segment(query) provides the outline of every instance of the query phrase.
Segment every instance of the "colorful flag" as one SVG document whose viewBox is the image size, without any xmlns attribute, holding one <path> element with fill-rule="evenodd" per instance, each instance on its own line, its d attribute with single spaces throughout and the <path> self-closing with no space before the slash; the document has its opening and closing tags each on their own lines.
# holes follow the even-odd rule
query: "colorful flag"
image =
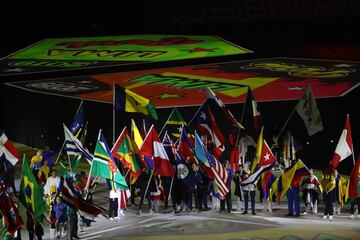
<svg viewBox="0 0 360 240">
<path fill-rule="evenodd" d="M 150 115 L 153 119 L 157 120 L 158 118 L 155 105 L 148 99 L 137 94 L 136 93 L 117 84 L 114 84 L 114 106 L 116 110 L 121 111 L 137 113 L 136 112 L 142 113 L 147 116 Z"/>
<path fill-rule="evenodd" d="M 318 132 L 323 130 L 323 126 L 319 110 L 316 103 L 315 99 L 313 95 L 311 87 L 309 86 L 305 91 L 304 96 L 300 99 L 295 108 L 295 109 L 300 116 L 303 120 L 308 132 L 309 136 L 311 136 L 317 133 Z"/>
<path fill-rule="evenodd" d="M 93 157 L 86 147 L 84 147 L 82 142 L 71 133 L 64 123 L 63 125 L 65 137 L 65 144 L 64 149 L 67 153 L 69 155 L 73 155 L 77 156 L 82 155 L 89 164 L 91 164 Z"/>
<path fill-rule="evenodd" d="M 298 160 L 298 161 L 285 170 L 281 176 L 280 177 L 278 183 L 278 193 L 282 196 L 286 193 L 289 188 L 297 170 L 300 170 L 297 172 L 303 172 L 303 170 L 305 167 L 304 163 L 300 160 Z"/>
<path fill-rule="evenodd" d="M 350 122 L 349 115 L 347 115 L 344 129 L 343 130 L 335 150 L 335 152 L 331 161 L 330 164 L 333 169 L 336 169 L 339 163 L 351 155 L 353 151 L 353 146 L 351 132 Z"/>
<path fill-rule="evenodd" d="M 253 95 L 250 87 L 248 87 L 247 97 L 244 108 L 244 114 L 242 118 L 242 123 L 249 135 L 256 141 L 260 132 L 262 126 L 262 122 L 261 115 L 259 110 L 258 105 Z"/>
<path fill-rule="evenodd" d="M 133 138 L 138 148 L 139 149 L 143 143 L 143 139 L 140 133 L 134 120 L 132 118 L 131 123 L 131 130 Z"/>
<path fill-rule="evenodd" d="M 111 151 L 112 156 L 118 159 L 124 164 L 126 168 L 130 169 L 131 172 L 136 173 L 141 170 L 142 166 L 139 154 L 139 151 L 133 139 L 131 139 L 126 126 L 125 126 L 122 132 L 116 141 Z"/>
<path fill-rule="evenodd" d="M 186 128 L 182 128 L 180 139 L 178 147 L 178 151 L 181 157 L 188 163 L 197 163 L 197 161 L 194 156 L 194 149 L 192 144 L 185 129 Z"/>
<path fill-rule="evenodd" d="M 208 87 L 207 88 L 208 98 L 213 100 L 216 104 L 220 108 L 224 115 L 226 119 L 230 124 L 238 127 L 243 129 L 244 127 L 238 122 L 230 111 L 220 98 Z"/>
<path fill-rule="evenodd" d="M 349 192 L 349 198 L 351 199 L 355 199 L 359 197 L 360 197 L 360 188 L 359 190 L 360 186 L 359 176 L 360 176 L 359 172 L 360 168 L 360 155 L 358 155 L 355 165 L 354 165 L 350 175 Z"/>
<path fill-rule="evenodd" d="M 163 138 L 162 143 L 162 144 L 169 158 L 170 162 L 174 165 L 176 164 L 175 159 L 176 152 L 177 152 L 175 144 L 174 144 L 169 135 L 166 130 Z"/>
<path fill-rule="evenodd" d="M 111 180 L 114 188 L 117 189 L 128 189 L 128 187 L 124 177 L 120 173 L 111 154 L 110 150 L 104 137 L 100 129 L 97 143 L 95 149 L 94 156 L 91 167 L 89 175 L 93 175 L 105 178 Z"/>
<path fill-rule="evenodd" d="M 224 145 L 225 141 L 223 136 L 215 121 L 214 117 L 210 109 L 208 102 L 205 102 L 199 109 L 194 119 L 195 119 L 196 127 L 197 129 L 201 135 L 205 135 L 207 137 L 207 141 L 209 141 L 211 146 L 212 146 L 212 152 L 216 158 L 219 158 L 225 149 Z"/>
<path fill-rule="evenodd" d="M 83 129 L 84 129 L 85 123 L 84 112 L 82 104 L 82 101 L 81 103 L 78 112 L 77 112 L 75 117 L 73 121 L 69 127 L 70 132 L 77 138 L 80 139 L 81 134 Z"/>
<path fill-rule="evenodd" d="M 272 187 L 272 186 L 275 182 L 277 178 L 273 173 L 272 171 L 268 170 L 263 175 L 263 190 L 264 198 L 267 199 L 271 200 L 272 196 L 274 193 Z"/>
<path fill-rule="evenodd" d="M 229 190 L 226 184 L 228 181 L 229 176 L 226 170 L 220 163 L 205 147 L 197 133 L 195 133 L 195 153 L 199 161 L 208 168 L 212 171 L 216 192 L 221 199 L 224 199 Z"/>
<path fill-rule="evenodd" d="M 69 202 L 77 209 L 84 212 L 92 215 L 96 217 L 97 216 L 102 213 L 106 211 L 106 210 L 99 207 L 89 202 L 82 198 L 81 194 L 78 193 L 75 189 L 72 182 L 69 178 L 66 178 L 63 183 L 61 187 L 61 189 L 62 197 L 66 199 L 65 200 Z"/>
<path fill-rule="evenodd" d="M 267 171 L 269 170 L 275 165 L 276 159 L 268 145 L 264 139 L 263 141 L 263 145 L 259 161 L 256 166 L 253 172 L 253 173 L 250 174 L 248 178 L 247 178 L 241 182 L 241 185 L 244 186 L 255 183 L 262 173 Z"/>
<path fill-rule="evenodd" d="M 20 186 L 20 193 L 19 198 L 24 207 L 30 212 L 33 213 L 35 220 L 41 221 L 43 215 L 46 210 L 46 205 L 44 199 L 43 188 L 39 185 L 32 172 L 27 161 L 26 161 L 24 156 L 21 174 L 22 176 Z"/>
<path fill-rule="evenodd" d="M 6 160 L 10 162 L 13 166 L 16 164 L 19 159 L 19 154 L 12 142 L 8 139 L 4 132 L 2 132 L 0 136 L 0 157 L 4 156 Z"/>
<path fill-rule="evenodd" d="M 20 229 L 23 223 L 21 216 L 19 214 L 18 208 L 16 207 L 14 203 L 5 189 L 6 187 L 3 180 L 2 180 L 0 175 L 0 216 L 1 214 L 4 220 L 4 227 L 6 227 L 7 232 L 12 235 L 19 229 Z"/>
<path fill-rule="evenodd" d="M 165 123 L 164 129 L 166 129 L 168 133 L 172 140 L 172 141 L 176 141 L 179 137 L 183 127 L 186 126 L 187 126 L 187 124 L 183 119 L 180 113 L 176 107 L 175 106 L 169 116 L 169 117 Z"/>
<path fill-rule="evenodd" d="M 154 170 L 154 174 L 159 174 L 157 175 L 164 176 L 173 177 L 174 173 L 173 168 L 165 150 L 163 146 L 160 141 L 159 137 L 154 127 L 154 125 L 152 125 L 147 135 L 144 140 L 144 142 L 140 150 L 140 153 L 144 155 L 149 160 L 151 159 L 153 162 Z"/>
</svg>

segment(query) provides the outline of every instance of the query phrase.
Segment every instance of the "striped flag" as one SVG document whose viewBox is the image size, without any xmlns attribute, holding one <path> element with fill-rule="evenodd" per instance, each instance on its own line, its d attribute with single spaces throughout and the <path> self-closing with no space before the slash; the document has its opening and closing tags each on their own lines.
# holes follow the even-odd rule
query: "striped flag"
<svg viewBox="0 0 360 240">
<path fill-rule="evenodd" d="M 224 199 L 229 190 L 226 184 L 228 181 L 229 176 L 226 170 L 216 158 L 208 151 L 206 149 L 197 133 L 195 133 L 195 151 L 196 155 L 200 161 L 202 161 L 205 165 L 209 166 L 214 176 L 215 187 L 214 185 L 215 192 L 219 197 L 220 199 Z"/>
<path fill-rule="evenodd" d="M 83 146 L 82 142 L 71 133 L 67 127 L 63 123 L 65 138 L 65 144 L 64 149 L 67 153 L 68 155 L 72 155 L 77 156 L 82 155 L 89 164 L 91 164 L 92 163 L 93 155 L 89 152 L 87 148 Z"/>
<path fill-rule="evenodd" d="M 348 157 L 353 153 L 353 146 L 351 132 L 349 115 L 347 115 L 345 126 L 343 130 L 335 150 L 335 152 L 332 159 L 330 163 L 333 169 L 336 169 L 339 163 Z"/>
<path fill-rule="evenodd" d="M 4 132 L 2 132 L 2 133 L 0 136 L 0 156 L 1 158 L 4 154 L 6 160 L 7 160 L 13 165 L 14 165 L 18 162 L 19 158 L 19 154 L 12 142 L 8 139 Z"/>
</svg>

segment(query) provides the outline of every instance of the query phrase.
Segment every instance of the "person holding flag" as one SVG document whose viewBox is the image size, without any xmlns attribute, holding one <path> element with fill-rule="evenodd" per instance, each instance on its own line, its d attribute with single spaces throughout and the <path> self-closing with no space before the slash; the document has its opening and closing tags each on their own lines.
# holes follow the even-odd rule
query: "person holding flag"
<svg viewBox="0 0 360 240">
<path fill-rule="evenodd" d="M 254 215 L 256 214 L 255 209 L 255 204 L 256 186 L 256 180 L 255 182 L 247 184 L 242 187 L 244 194 L 244 212 L 241 214 L 248 214 L 248 210 L 249 194 L 250 196 L 251 202 L 251 206 L 252 214 Z M 242 182 L 250 177 L 250 169 L 244 169 L 242 176 Z"/>
<path fill-rule="evenodd" d="M 304 179 L 301 184 L 301 188 L 303 189 L 303 199 L 305 203 L 305 207 L 306 207 L 304 214 L 306 214 L 312 212 L 316 215 L 318 207 L 319 194 L 322 190 L 320 183 L 316 176 L 314 174 L 313 169 L 309 169 L 310 175 L 305 178 Z"/>
</svg>

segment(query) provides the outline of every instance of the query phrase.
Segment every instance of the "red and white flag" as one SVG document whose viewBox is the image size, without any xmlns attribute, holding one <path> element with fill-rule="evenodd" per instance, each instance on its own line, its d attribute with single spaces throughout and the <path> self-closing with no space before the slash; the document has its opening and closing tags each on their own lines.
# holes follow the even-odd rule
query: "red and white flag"
<svg viewBox="0 0 360 240">
<path fill-rule="evenodd" d="M 153 125 L 152 125 L 146 137 L 145 138 L 141 148 L 140 151 L 144 156 L 150 158 L 148 159 L 153 159 L 154 163 L 154 174 L 159 174 L 157 175 L 164 176 L 173 177 L 174 175 L 173 167 L 172 166 L 168 156 L 163 146 L 155 129 Z"/>
<path fill-rule="evenodd" d="M 336 169 L 339 163 L 343 160 L 350 156 L 352 153 L 353 146 L 351 134 L 350 122 L 349 115 L 347 115 L 345 126 L 343 130 L 335 150 L 335 152 L 332 159 L 330 163 L 333 169 Z"/>
<path fill-rule="evenodd" d="M 8 139 L 4 132 L 2 132 L 0 136 L 0 156 L 1 158 L 4 154 L 5 156 L 5 158 L 13 165 L 14 165 L 18 162 L 19 158 L 19 154 L 12 142 Z"/>
</svg>

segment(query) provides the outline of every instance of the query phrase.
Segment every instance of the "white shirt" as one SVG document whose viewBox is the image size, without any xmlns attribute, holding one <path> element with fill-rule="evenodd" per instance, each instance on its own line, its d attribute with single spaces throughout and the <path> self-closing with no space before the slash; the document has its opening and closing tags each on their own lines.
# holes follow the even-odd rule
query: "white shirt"
<svg viewBox="0 0 360 240">
<path fill-rule="evenodd" d="M 56 192 L 60 184 L 60 178 L 58 177 L 54 177 L 50 176 L 47 180 L 45 185 L 44 188 L 44 194 L 47 195 L 51 196 L 52 193 Z"/>
</svg>

